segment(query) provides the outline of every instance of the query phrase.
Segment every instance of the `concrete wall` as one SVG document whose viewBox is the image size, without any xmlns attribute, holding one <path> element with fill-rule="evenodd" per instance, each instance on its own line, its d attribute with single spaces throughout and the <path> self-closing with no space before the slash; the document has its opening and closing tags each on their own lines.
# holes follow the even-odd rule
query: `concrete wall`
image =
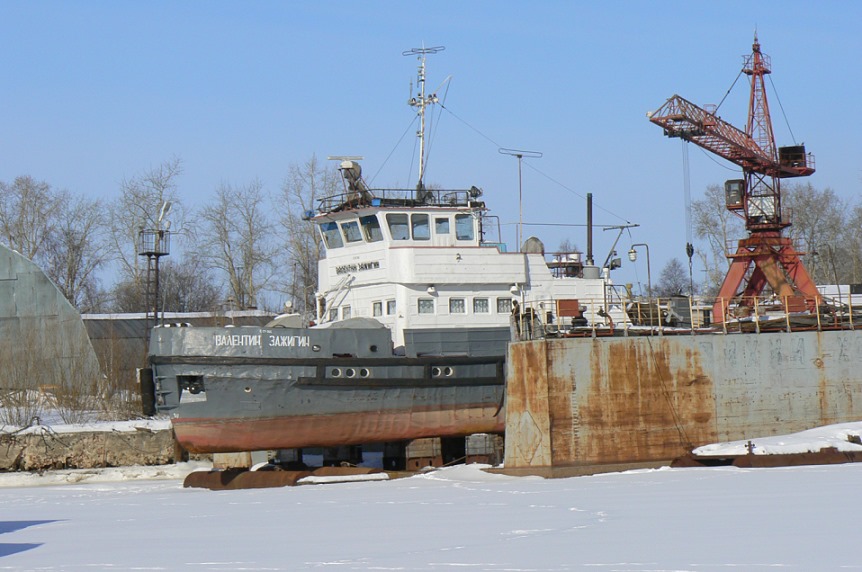
<svg viewBox="0 0 862 572">
<path fill-rule="evenodd" d="M 28 429 L 26 434 L 0 434 L 0 471 L 37 471 L 53 469 L 73 469 L 143 465 L 160 465 L 175 462 L 181 453 L 176 449 L 171 429 L 155 430 L 142 429 L 130 431 L 86 431 L 71 433 L 54 433 L 47 426 Z"/>
<path fill-rule="evenodd" d="M 813 332 L 550 339 L 510 344 L 508 364 L 505 463 L 506 468 L 559 467 L 612 463 L 635 463 L 668 460 L 706 443 L 789 433 L 821 425 L 862 420 L 862 332 L 850 331 Z"/>
</svg>

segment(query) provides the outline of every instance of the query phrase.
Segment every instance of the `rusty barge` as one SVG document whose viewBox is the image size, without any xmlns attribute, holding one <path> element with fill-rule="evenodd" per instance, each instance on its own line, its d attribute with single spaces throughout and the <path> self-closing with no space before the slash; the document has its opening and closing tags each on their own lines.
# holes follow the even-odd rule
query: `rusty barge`
<svg viewBox="0 0 862 572">
<path fill-rule="evenodd" d="M 508 353 L 505 468 L 543 474 L 573 474 L 585 466 L 597 471 L 601 466 L 646 466 L 665 463 L 705 444 L 790 433 L 823 425 L 862 420 L 862 334 L 849 322 L 812 329 L 807 325 L 787 328 L 783 319 L 779 327 L 733 331 L 694 329 L 687 331 L 676 329 L 641 335 L 546 339 L 512 343 Z"/>
</svg>

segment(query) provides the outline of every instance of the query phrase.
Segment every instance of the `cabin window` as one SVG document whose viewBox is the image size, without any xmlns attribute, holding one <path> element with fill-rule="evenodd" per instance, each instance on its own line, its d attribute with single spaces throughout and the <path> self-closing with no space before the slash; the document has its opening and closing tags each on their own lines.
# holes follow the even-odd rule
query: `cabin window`
<svg viewBox="0 0 862 572">
<path fill-rule="evenodd" d="M 320 225 L 320 229 L 324 239 L 327 249 L 332 249 L 342 247 L 343 243 L 341 236 L 339 232 L 338 225 L 334 222 L 327 222 Z"/>
<path fill-rule="evenodd" d="M 464 314 L 466 311 L 465 298 L 449 298 L 449 314 Z"/>
<path fill-rule="evenodd" d="M 393 240 L 409 240 L 408 214 L 400 214 L 390 213 L 386 215 L 389 230 Z"/>
<path fill-rule="evenodd" d="M 489 300 L 486 298 L 474 298 L 473 303 L 473 312 L 477 314 L 482 313 L 489 313 Z"/>
<path fill-rule="evenodd" d="M 386 311 L 387 315 L 394 315 L 396 312 L 396 301 L 394 300 L 388 300 L 387 302 Z"/>
<path fill-rule="evenodd" d="M 336 321 L 338 318 L 338 308 L 334 308 L 329 310 L 329 321 Z"/>
<path fill-rule="evenodd" d="M 372 313 L 374 317 L 378 317 L 383 315 L 383 308 L 382 301 L 374 301 L 372 307 Z"/>
<path fill-rule="evenodd" d="M 352 313 L 351 308 L 351 306 L 347 305 L 349 306 L 343 306 L 341 309 L 341 314 L 342 320 L 345 320 L 351 318 Z"/>
<path fill-rule="evenodd" d="M 456 238 L 458 240 L 474 240 L 474 235 L 473 219 L 472 215 L 466 214 L 459 214 L 455 216 Z"/>
<path fill-rule="evenodd" d="M 497 313 L 504 314 L 509 314 L 512 310 L 512 302 L 511 298 L 497 298 Z"/>
<path fill-rule="evenodd" d="M 430 238 L 429 216 L 426 214 L 411 214 L 412 232 L 412 238 L 415 240 L 429 240 Z"/>
<path fill-rule="evenodd" d="M 362 236 L 360 232 L 359 226 L 357 221 L 351 221 L 342 223 L 341 227 L 344 235 L 345 240 L 349 243 L 358 242 L 362 241 Z"/>
<path fill-rule="evenodd" d="M 445 235 L 450 233 L 450 221 L 448 217 L 444 218 L 435 218 L 435 234 L 440 235 Z"/>
<path fill-rule="evenodd" d="M 365 239 L 368 243 L 380 241 L 383 239 L 379 222 L 376 215 L 370 215 L 368 216 L 360 217 L 360 222 Z"/>
<path fill-rule="evenodd" d="M 418 310 L 419 314 L 435 314 L 435 300 L 431 298 L 420 298 L 418 301 Z"/>
</svg>

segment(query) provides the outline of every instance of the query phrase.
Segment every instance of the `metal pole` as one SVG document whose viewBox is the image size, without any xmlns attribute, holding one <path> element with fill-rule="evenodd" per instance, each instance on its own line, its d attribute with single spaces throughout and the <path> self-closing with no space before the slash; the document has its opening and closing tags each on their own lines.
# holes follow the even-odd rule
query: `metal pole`
<svg viewBox="0 0 862 572">
<path fill-rule="evenodd" d="M 520 252 L 521 247 L 523 218 L 522 197 L 522 161 L 523 155 L 521 154 L 516 155 L 518 162 L 519 184 L 519 222 L 517 232 L 517 245 Z"/>
<path fill-rule="evenodd" d="M 644 243 L 638 243 L 630 245 L 633 251 L 636 246 L 642 246 L 646 249 L 647 259 L 648 284 L 648 299 L 651 301 L 652 294 L 651 289 L 651 277 L 650 260 L 650 256 L 648 244 Z"/>
<path fill-rule="evenodd" d="M 541 152 L 520 150 L 516 149 L 500 148 L 498 150 L 499 153 L 517 157 L 518 161 L 519 187 L 519 220 L 516 232 L 516 246 L 519 252 L 521 251 L 522 230 L 523 222 L 522 195 L 522 170 L 521 163 L 523 158 L 541 158 L 543 154 Z"/>
</svg>

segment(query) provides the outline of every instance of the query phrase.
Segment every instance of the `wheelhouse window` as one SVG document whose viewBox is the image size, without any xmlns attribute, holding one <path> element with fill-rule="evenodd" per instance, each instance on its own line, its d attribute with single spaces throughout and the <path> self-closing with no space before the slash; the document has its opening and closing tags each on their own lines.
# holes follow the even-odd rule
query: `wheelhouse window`
<svg viewBox="0 0 862 572">
<path fill-rule="evenodd" d="M 511 298 L 497 298 L 497 313 L 504 314 L 510 313 L 512 310 L 512 302 Z"/>
<path fill-rule="evenodd" d="M 387 222 L 392 239 L 396 241 L 409 239 L 409 232 L 408 215 L 406 214 L 390 213 L 386 215 Z"/>
<path fill-rule="evenodd" d="M 418 310 L 419 314 L 435 314 L 435 300 L 431 298 L 420 298 L 418 301 Z"/>
<path fill-rule="evenodd" d="M 394 315 L 396 312 L 396 301 L 394 300 L 387 300 L 386 305 L 386 311 L 387 315 Z"/>
<path fill-rule="evenodd" d="M 466 313 L 466 307 L 464 298 L 449 298 L 449 314 L 462 314 Z"/>
<path fill-rule="evenodd" d="M 455 216 L 456 238 L 458 240 L 474 240 L 474 227 L 472 214 L 459 214 Z"/>
<path fill-rule="evenodd" d="M 411 214 L 412 234 L 412 238 L 415 240 L 430 240 L 430 233 L 429 216 L 426 214 Z"/>
<path fill-rule="evenodd" d="M 349 243 L 358 242 L 362 241 L 362 235 L 361 235 L 358 222 L 354 220 L 355 221 L 343 222 L 341 225 L 342 230 L 345 240 Z"/>
<path fill-rule="evenodd" d="M 383 315 L 383 308 L 382 301 L 374 301 L 372 307 L 372 315 L 375 317 L 379 317 Z"/>
<path fill-rule="evenodd" d="M 351 318 L 352 314 L 351 306 L 347 305 L 349 306 L 343 306 L 341 309 L 341 316 L 342 320 L 345 320 Z"/>
<path fill-rule="evenodd" d="M 329 321 L 336 321 L 338 318 L 338 308 L 334 308 L 329 310 Z"/>
<path fill-rule="evenodd" d="M 383 239 L 382 233 L 379 221 L 375 215 L 367 215 L 369 216 L 360 217 L 360 222 L 363 234 L 367 242 L 377 242 Z"/>
<path fill-rule="evenodd" d="M 343 246 L 343 242 L 336 222 L 326 222 L 320 224 L 320 230 L 327 248 L 330 249 L 338 248 Z"/>
<path fill-rule="evenodd" d="M 447 217 L 443 217 L 439 218 L 435 218 L 435 234 L 440 235 L 446 235 L 450 233 L 450 219 Z"/>
<path fill-rule="evenodd" d="M 473 312 L 477 314 L 484 313 L 489 313 L 489 300 L 486 298 L 474 298 L 473 303 Z"/>
</svg>

